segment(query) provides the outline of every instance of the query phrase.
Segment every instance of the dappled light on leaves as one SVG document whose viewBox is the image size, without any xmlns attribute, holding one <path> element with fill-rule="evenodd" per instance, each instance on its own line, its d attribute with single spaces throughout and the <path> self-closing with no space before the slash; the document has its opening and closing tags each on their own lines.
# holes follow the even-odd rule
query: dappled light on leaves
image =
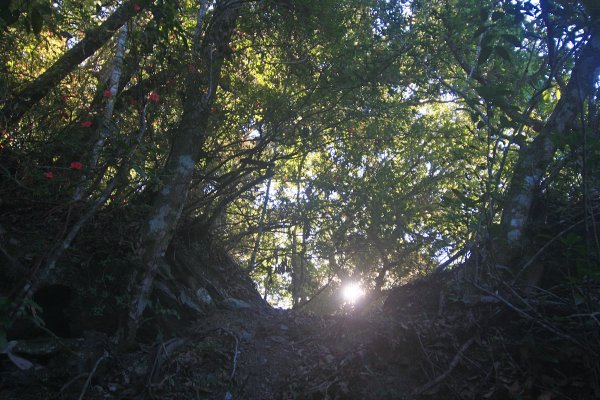
<svg viewBox="0 0 600 400">
<path fill-rule="evenodd" d="M 157 398 L 333 398 L 352 399 L 413 397 L 510 398 L 592 398 L 600 384 L 597 373 L 578 380 L 570 371 L 599 370 L 598 301 L 600 157 L 598 83 L 600 36 L 598 12 L 592 1 L 476 0 L 419 1 L 359 0 L 210 1 L 148 0 L 106 1 L 13 1 L 0 12 L 0 314 L 52 320 L 47 329 L 77 324 L 73 339 L 98 329 L 129 349 L 156 343 L 155 368 L 130 370 L 116 349 L 110 363 L 94 350 L 82 364 L 43 382 L 43 388 L 69 386 L 50 397 L 79 398 L 90 397 L 139 397 L 133 388 L 149 387 L 147 396 Z M 73 290 L 74 304 L 47 304 L 44 315 L 29 306 L 40 288 L 60 281 Z M 30 380 L 0 372 L 0 387 Z M 0 318 L 0 349 L 8 334 L 9 318 Z M 89 377 L 68 376 L 97 366 Z M 557 353 L 555 363 L 533 355 Z M 79 352 L 87 342 L 62 345 Z M 194 370 L 193 385 L 180 374 Z M 192 330 L 199 341 L 184 338 Z"/>
</svg>

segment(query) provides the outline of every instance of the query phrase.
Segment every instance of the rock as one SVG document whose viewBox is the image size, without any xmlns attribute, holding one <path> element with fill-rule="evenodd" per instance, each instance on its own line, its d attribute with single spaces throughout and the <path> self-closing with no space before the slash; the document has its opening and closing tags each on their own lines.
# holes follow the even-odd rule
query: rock
<svg viewBox="0 0 600 400">
<path fill-rule="evenodd" d="M 251 332 L 247 330 L 243 329 L 240 333 L 239 335 L 241 340 L 247 342 L 249 342 L 254 336 L 255 335 Z"/>
<path fill-rule="evenodd" d="M 234 310 L 251 309 L 252 307 L 251 305 L 244 301 L 238 299 L 232 298 L 225 298 L 221 303 L 221 305 L 225 308 L 230 310 Z"/>
<path fill-rule="evenodd" d="M 209 306 L 214 304 L 214 302 L 207 289 L 200 287 L 196 292 L 196 297 L 198 301 L 204 305 Z"/>
<path fill-rule="evenodd" d="M 276 336 L 271 336 L 271 340 L 276 343 L 283 344 L 287 343 L 288 341 L 287 339 L 281 336 L 280 336 L 274 335 Z"/>
</svg>

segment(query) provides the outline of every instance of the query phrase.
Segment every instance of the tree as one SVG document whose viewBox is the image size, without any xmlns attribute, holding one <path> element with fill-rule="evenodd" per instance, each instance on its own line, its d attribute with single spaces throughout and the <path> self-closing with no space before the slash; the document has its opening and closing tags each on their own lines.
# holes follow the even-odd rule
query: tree
<svg viewBox="0 0 600 400">
<path fill-rule="evenodd" d="M 518 249 L 528 242 L 523 240 L 525 227 L 531 222 L 530 211 L 534 198 L 539 190 L 557 147 L 556 142 L 562 137 L 572 132 L 580 122 L 580 118 L 584 113 L 584 104 L 593 91 L 593 86 L 597 79 L 596 72 L 600 65 L 600 37 L 598 33 L 599 26 L 593 26 L 575 64 L 568 83 L 562 92 L 561 96 L 541 131 L 530 144 L 522 147 L 516 164 L 502 217 L 503 231 L 509 246 Z M 536 282 L 539 278 L 531 278 Z"/>
<path fill-rule="evenodd" d="M 120 289 L 125 310 L 121 339 L 131 344 L 150 299 L 155 275 L 168 261 L 169 247 L 178 232 L 211 232 L 245 265 L 266 298 L 302 308 L 304 304 L 334 310 L 334 290 L 351 279 L 377 294 L 413 276 L 468 258 L 494 267 L 508 262 L 517 276 L 525 253 L 539 237 L 532 206 L 550 191 L 570 203 L 587 194 L 570 181 L 593 177 L 593 131 L 597 118 L 598 23 L 593 6 L 586 2 L 474 1 L 392 2 L 367 0 L 275 2 L 204 1 L 199 8 L 184 0 L 77 6 L 77 2 L 62 2 L 43 18 L 42 29 L 26 29 L 37 20 L 32 9 L 11 9 L 3 33 L 3 118 L 2 155 L 3 226 L 29 226 L 30 237 L 14 228 L 9 233 L 31 243 L 31 249 L 5 248 L 12 275 L 31 281 L 34 289 L 48 280 L 55 264 L 67 275 L 77 275 L 77 249 L 95 242 L 85 227 L 102 221 L 116 232 L 110 241 L 133 274 Z M 123 230 L 107 222 L 117 213 L 132 219 Z M 74 30 L 78 23 L 90 28 L 85 34 Z M 122 71 L 119 79 L 109 79 L 110 71 Z M 586 168 L 578 166 L 580 155 Z"/>
<path fill-rule="evenodd" d="M 141 244 L 139 252 L 140 270 L 133 275 L 128 319 L 123 338 L 125 344 L 132 344 L 135 339 L 140 320 L 147 304 L 147 298 L 152 288 L 153 280 L 175 231 L 188 195 L 194 169 L 200 158 L 202 146 L 206 137 L 206 129 L 227 48 L 231 39 L 239 13 L 239 5 L 234 1 L 221 1 L 216 4 L 214 12 L 208 25 L 202 43 L 194 42 L 193 47 L 190 68 L 188 69 L 183 113 L 180 122 L 173 135 L 173 142 L 170 154 L 161 177 L 161 188 L 157 195 L 141 235 Z M 206 0 L 199 8 L 196 31 L 201 32 L 203 28 L 204 17 L 209 4 Z M 195 40 L 200 41 L 200 35 L 196 34 Z"/>
<path fill-rule="evenodd" d="M 148 5 L 148 1 L 129 0 L 122 5 L 98 27 L 90 31 L 85 38 L 74 46 L 33 82 L 17 93 L 2 109 L 3 127 L 8 130 L 13 127 L 29 109 L 45 96 L 78 65 L 94 53 L 124 24 L 137 13 L 143 10 L 144 6 Z"/>
</svg>

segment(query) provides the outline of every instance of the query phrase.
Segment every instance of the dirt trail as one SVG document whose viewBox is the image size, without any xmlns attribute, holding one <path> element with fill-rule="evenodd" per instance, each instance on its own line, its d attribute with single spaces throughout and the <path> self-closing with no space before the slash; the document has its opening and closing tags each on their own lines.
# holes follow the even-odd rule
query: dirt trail
<svg viewBox="0 0 600 400">
<path fill-rule="evenodd" d="M 32 368 L 22 371 L 6 355 L 0 358 L 0 399 L 212 399 L 216 400 L 321 399 L 560 399 L 594 399 L 593 375 L 599 363 L 593 347 L 581 348 L 516 315 L 513 310 L 497 303 L 447 304 L 441 314 L 432 301 L 418 301 L 418 292 L 407 291 L 415 301 L 402 302 L 398 307 L 364 316 L 354 315 L 322 317 L 237 303 L 235 307 L 217 308 L 174 336 L 145 345 L 132 352 L 121 353 L 106 335 L 88 331 L 83 339 L 39 339 L 19 342 L 11 354 L 34 363 Z"/>
<path fill-rule="evenodd" d="M 350 399 L 380 398 L 391 395 L 398 398 L 401 392 L 407 393 L 409 385 L 403 382 L 410 373 L 410 368 L 391 370 L 388 362 L 382 362 L 380 354 L 390 354 L 384 339 L 377 337 L 377 330 L 384 335 L 374 318 L 351 316 L 329 317 L 308 316 L 290 311 L 276 310 L 250 310 L 221 311 L 200 322 L 192 329 L 182 345 L 176 349 L 158 374 L 160 383 L 152 390 L 155 398 L 168 399 L 197 398 L 212 399 Z"/>
<path fill-rule="evenodd" d="M 107 336 L 88 332 L 86 339 L 62 339 L 64 347 L 52 339 L 40 339 L 21 342 L 14 354 L 34 362 L 33 369 L 21 371 L 7 358 L 2 358 L 2 383 L 0 399 L 63 398 L 78 398 L 83 391 L 85 399 L 121 399 L 144 398 L 169 399 L 271 399 L 378 398 L 374 391 L 370 397 L 364 397 L 371 389 L 364 382 L 376 380 L 378 367 L 370 353 L 375 326 L 372 320 L 355 317 L 326 317 L 310 316 L 285 310 L 248 308 L 231 310 L 219 309 L 195 323 L 180 335 L 129 353 L 119 353 Z M 41 354 L 33 349 L 43 343 L 54 348 Z M 394 385 L 398 389 L 400 381 L 394 380 Z M 384 387 L 378 382 L 379 392 Z"/>
</svg>

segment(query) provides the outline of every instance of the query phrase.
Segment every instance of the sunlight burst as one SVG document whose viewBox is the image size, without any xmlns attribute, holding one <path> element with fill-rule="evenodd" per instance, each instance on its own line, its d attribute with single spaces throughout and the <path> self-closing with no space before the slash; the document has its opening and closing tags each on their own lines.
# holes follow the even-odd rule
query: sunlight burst
<svg viewBox="0 0 600 400">
<path fill-rule="evenodd" d="M 362 288 L 358 284 L 354 283 L 349 283 L 342 289 L 342 293 L 344 298 L 346 302 L 354 304 L 357 301 L 363 296 L 364 296 L 364 292 Z"/>
</svg>

